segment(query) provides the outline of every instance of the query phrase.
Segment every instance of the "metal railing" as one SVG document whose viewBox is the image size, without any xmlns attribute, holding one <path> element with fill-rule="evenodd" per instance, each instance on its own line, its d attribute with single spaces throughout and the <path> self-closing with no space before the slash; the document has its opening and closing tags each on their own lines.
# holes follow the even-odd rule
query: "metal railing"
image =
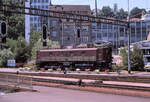
<svg viewBox="0 0 150 102">
<path fill-rule="evenodd" d="M 32 79 L 32 77 L 31 76 L 27 76 L 16 74 L 17 75 L 11 74 L 1 74 L 0 72 L 0 85 L 5 86 L 7 87 L 5 88 L 9 87 L 16 88 L 20 88 L 29 89 L 33 90 Z"/>
</svg>

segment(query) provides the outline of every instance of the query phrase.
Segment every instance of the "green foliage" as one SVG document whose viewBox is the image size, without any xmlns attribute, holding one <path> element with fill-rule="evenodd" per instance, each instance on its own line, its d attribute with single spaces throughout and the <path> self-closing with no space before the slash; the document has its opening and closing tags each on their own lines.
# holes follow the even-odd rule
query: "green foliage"
<svg viewBox="0 0 150 102">
<path fill-rule="evenodd" d="M 98 12 L 99 17 L 100 16 L 113 17 L 117 19 L 126 19 L 128 15 L 128 12 L 126 11 L 122 8 L 118 10 L 118 5 L 116 4 L 115 3 L 113 8 L 111 8 L 108 6 L 103 6 L 101 10 L 99 11 L 101 12 Z M 141 18 L 141 14 L 139 14 L 143 11 L 146 12 L 146 10 L 145 9 L 141 9 L 137 7 L 136 7 L 132 9 L 130 13 L 131 15 L 131 17 L 136 17 Z"/>
<path fill-rule="evenodd" d="M 11 51 L 10 49 L 2 49 L 4 50 L 0 51 L 0 66 L 2 67 L 3 65 L 3 67 L 7 65 L 7 60 L 10 59 L 14 59 L 14 55 Z"/>
<path fill-rule="evenodd" d="M 60 43 L 47 39 L 47 46 L 48 48 L 52 48 L 52 46 L 58 46 L 59 44 Z"/>
<path fill-rule="evenodd" d="M 112 66 L 112 70 L 115 71 L 124 70 L 124 67 L 123 66 L 113 65 Z"/>
<path fill-rule="evenodd" d="M 144 69 L 143 52 L 142 54 L 142 52 L 139 48 L 135 47 L 134 48 L 132 52 L 131 50 L 130 56 L 131 70 L 134 71 L 143 71 Z M 127 50 L 126 49 L 122 49 L 120 52 L 120 54 L 123 58 L 123 66 L 126 70 L 128 67 L 128 59 Z"/>
<path fill-rule="evenodd" d="M 34 45 L 33 49 L 32 47 L 32 53 L 31 51 L 32 58 L 30 59 L 35 60 L 36 58 L 36 52 L 41 49 L 43 49 L 43 44 L 41 39 L 39 39 Z M 52 41 L 48 39 L 47 40 L 47 48 L 49 49 L 53 46 L 58 46 L 59 45 L 58 42 Z"/>
<path fill-rule="evenodd" d="M 8 30 L 7 34 L 8 32 L 8 37 L 13 39 L 17 40 L 19 36 L 24 36 L 25 34 L 25 16 L 23 15 L 11 13 L 6 13 L 2 14 L 1 12 L 0 17 L 0 19 L 3 19 L 7 22 L 8 26 Z M 13 6 L 13 5 L 16 6 L 20 5 L 24 5 L 24 3 L 19 2 L 16 0 L 1 0 L 1 3 L 12 5 L 12 8 L 8 8 L 11 9 L 19 11 L 21 10 L 19 9 L 14 9 Z"/>
<path fill-rule="evenodd" d="M 115 16 L 115 18 L 122 19 L 126 19 L 128 15 L 128 12 L 127 11 L 123 11 L 125 10 L 121 8 L 117 13 Z"/>
<path fill-rule="evenodd" d="M 103 6 L 102 10 L 99 12 L 99 14 L 100 16 L 113 17 L 114 13 L 112 9 L 108 6 Z"/>
<path fill-rule="evenodd" d="M 30 47 L 32 48 L 33 47 L 35 43 L 37 43 L 40 38 L 42 37 L 42 33 L 39 31 L 32 31 L 30 34 Z"/>
<path fill-rule="evenodd" d="M 28 45 L 23 37 L 19 37 L 18 40 L 8 39 L 7 41 L 7 45 L 13 53 L 14 55 L 14 57 L 17 63 L 23 63 L 27 61 L 30 57 L 30 49 L 29 45 Z"/>
<path fill-rule="evenodd" d="M 39 39 L 34 45 L 34 47 L 33 47 L 31 52 L 32 58 L 30 59 L 35 60 L 36 58 L 36 52 L 41 49 L 43 48 L 41 39 Z"/>
<path fill-rule="evenodd" d="M 22 63 L 23 61 L 23 63 L 27 61 L 30 56 L 29 55 L 30 52 L 28 51 L 30 51 L 29 48 L 28 44 L 27 44 L 25 39 L 23 37 L 19 37 L 17 41 L 17 43 L 15 51 L 14 51 L 16 62 L 18 62 Z"/>
<path fill-rule="evenodd" d="M 141 14 L 140 13 L 144 12 L 142 11 L 146 12 L 146 10 L 145 9 L 141 9 L 137 7 L 134 7 L 131 11 L 130 13 L 132 18 L 133 17 L 141 18 Z"/>
</svg>

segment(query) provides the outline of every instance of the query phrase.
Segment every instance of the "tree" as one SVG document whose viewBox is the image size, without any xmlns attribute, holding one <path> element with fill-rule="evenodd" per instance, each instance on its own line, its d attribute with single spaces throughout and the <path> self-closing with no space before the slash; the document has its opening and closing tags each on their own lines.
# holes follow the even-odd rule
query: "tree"
<svg viewBox="0 0 150 102">
<path fill-rule="evenodd" d="M 123 11 L 125 10 L 121 8 L 117 13 L 115 17 L 115 18 L 120 19 L 126 19 L 128 15 L 128 12 L 127 11 Z"/>
<path fill-rule="evenodd" d="M 101 11 L 100 11 L 98 15 L 101 16 L 109 17 L 113 17 L 114 15 L 114 13 L 112 9 L 108 6 L 104 6 Z"/>
<path fill-rule="evenodd" d="M 27 62 L 27 61 L 30 57 L 30 51 L 31 51 L 29 46 L 24 38 L 20 36 L 19 38 L 18 36 L 18 40 L 8 39 L 6 45 L 7 43 L 7 45 L 10 49 L 14 55 L 14 57 L 17 63 L 23 63 Z"/>
<path fill-rule="evenodd" d="M 36 59 L 36 52 L 41 49 L 43 48 L 42 41 L 40 38 L 34 45 L 33 49 L 32 47 L 31 55 L 32 55 L 31 59 L 34 60 Z"/>
<path fill-rule="evenodd" d="M 141 9 L 137 7 L 136 7 L 132 9 L 130 13 L 131 17 L 136 18 L 134 17 L 139 18 L 141 18 L 141 14 L 144 10 L 145 13 L 147 11 L 145 9 Z"/>
<path fill-rule="evenodd" d="M 27 61 L 30 57 L 30 50 L 28 49 L 30 49 L 26 41 L 23 37 L 19 37 L 17 41 L 17 43 L 16 48 L 14 54 L 15 52 L 15 58 L 17 63 L 23 63 L 27 62 Z"/>
<path fill-rule="evenodd" d="M 37 41 L 38 43 L 38 40 L 42 38 L 42 33 L 39 31 L 32 31 L 30 34 L 30 45 L 31 49 L 34 45 L 34 43 L 35 45 Z"/>
<path fill-rule="evenodd" d="M 0 18 L 6 21 L 8 25 L 8 36 L 9 38 L 13 38 L 13 39 L 17 40 L 19 36 L 25 36 L 25 29 L 24 31 L 25 27 L 25 22 L 24 24 L 25 20 L 25 16 L 23 15 L 16 14 L 10 13 L 7 12 L 6 14 L 5 12 L 0 14 Z M 20 9 L 14 9 L 13 5 L 14 6 L 23 5 L 25 4 L 20 4 L 22 3 L 17 1 L 17 0 L 1 0 L 2 3 L 6 4 L 6 3 L 10 5 L 13 7 L 8 8 L 6 9 L 17 10 L 15 11 L 20 11 Z"/>
<path fill-rule="evenodd" d="M 131 70 L 134 71 L 143 71 L 144 69 L 143 52 L 142 54 L 142 52 L 139 48 L 135 47 L 134 48 L 132 52 L 131 50 L 130 56 Z M 123 66 L 127 71 L 128 67 L 128 58 L 127 49 L 123 48 L 125 49 L 121 49 L 120 54 L 122 56 L 123 60 Z"/>
</svg>

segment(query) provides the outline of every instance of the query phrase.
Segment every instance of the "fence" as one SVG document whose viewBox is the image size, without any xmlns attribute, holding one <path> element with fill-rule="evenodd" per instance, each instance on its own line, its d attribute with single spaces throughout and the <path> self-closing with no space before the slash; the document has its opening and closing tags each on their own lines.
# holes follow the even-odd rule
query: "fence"
<svg viewBox="0 0 150 102">
<path fill-rule="evenodd" d="M 11 74 L 1 74 L 0 72 L 0 85 L 2 86 L 16 88 L 20 88 L 29 89 L 33 90 L 32 79 L 32 77 L 31 76 L 27 76 L 16 74 L 17 75 Z"/>
</svg>

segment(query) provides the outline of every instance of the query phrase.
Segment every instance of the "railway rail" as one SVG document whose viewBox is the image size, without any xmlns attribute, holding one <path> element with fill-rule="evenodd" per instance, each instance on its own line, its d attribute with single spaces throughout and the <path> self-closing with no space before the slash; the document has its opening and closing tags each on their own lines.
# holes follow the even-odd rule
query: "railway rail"
<svg viewBox="0 0 150 102">
<path fill-rule="evenodd" d="M 86 82 L 84 78 L 83 80 L 83 85 L 87 87 L 89 86 L 92 87 L 100 87 L 107 88 L 122 89 L 131 90 L 144 91 L 148 91 L 149 93 L 150 89 L 150 85 L 149 87 L 147 86 L 137 86 L 125 84 L 125 85 L 114 84 L 100 83 L 96 83 L 100 80 L 94 80 Z M 26 79 L 31 79 L 32 77 L 32 84 L 37 85 L 41 85 L 41 83 L 43 83 L 42 85 L 47 86 L 50 84 L 48 83 L 53 83 L 65 85 L 78 85 L 79 83 L 79 81 L 77 80 L 63 80 L 65 79 L 60 80 L 59 78 L 57 79 L 58 78 L 54 79 L 56 78 L 51 79 L 47 77 L 48 78 L 43 77 L 31 76 L 33 77 L 26 75 L 24 75 L 23 78 Z M 0 78 L 1 82 L 0 84 L 4 82 L 3 81 L 5 82 L 3 78 L 5 77 L 3 76 L 9 76 L 9 83 L 10 81 L 9 86 L 12 83 L 17 83 L 16 79 L 17 81 L 18 79 L 18 75 L 12 74 L 8 74 L 4 73 L 6 74 L 2 73 L 4 74 L 0 74 Z M 31 82 L 28 80 L 24 80 L 23 83 L 27 83 L 29 84 L 27 85 L 32 85 L 28 83 Z"/>
<path fill-rule="evenodd" d="M 55 73 L 51 72 L 53 73 L 38 72 L 33 73 L 29 72 L 20 72 L 21 75 L 35 76 L 39 76 L 52 77 L 64 78 L 68 78 L 83 79 L 96 80 L 111 81 L 115 81 L 126 82 L 130 82 L 145 83 L 150 83 L 150 76 L 140 76 L 128 75 L 130 76 L 124 75 L 111 75 L 107 74 L 109 75 L 94 74 L 85 74 L 79 73 L 81 74 L 77 73 L 79 74 L 70 73 L 66 74 L 60 73 Z M 12 74 L 16 74 L 16 72 L 0 72 L 1 73 Z"/>
</svg>

